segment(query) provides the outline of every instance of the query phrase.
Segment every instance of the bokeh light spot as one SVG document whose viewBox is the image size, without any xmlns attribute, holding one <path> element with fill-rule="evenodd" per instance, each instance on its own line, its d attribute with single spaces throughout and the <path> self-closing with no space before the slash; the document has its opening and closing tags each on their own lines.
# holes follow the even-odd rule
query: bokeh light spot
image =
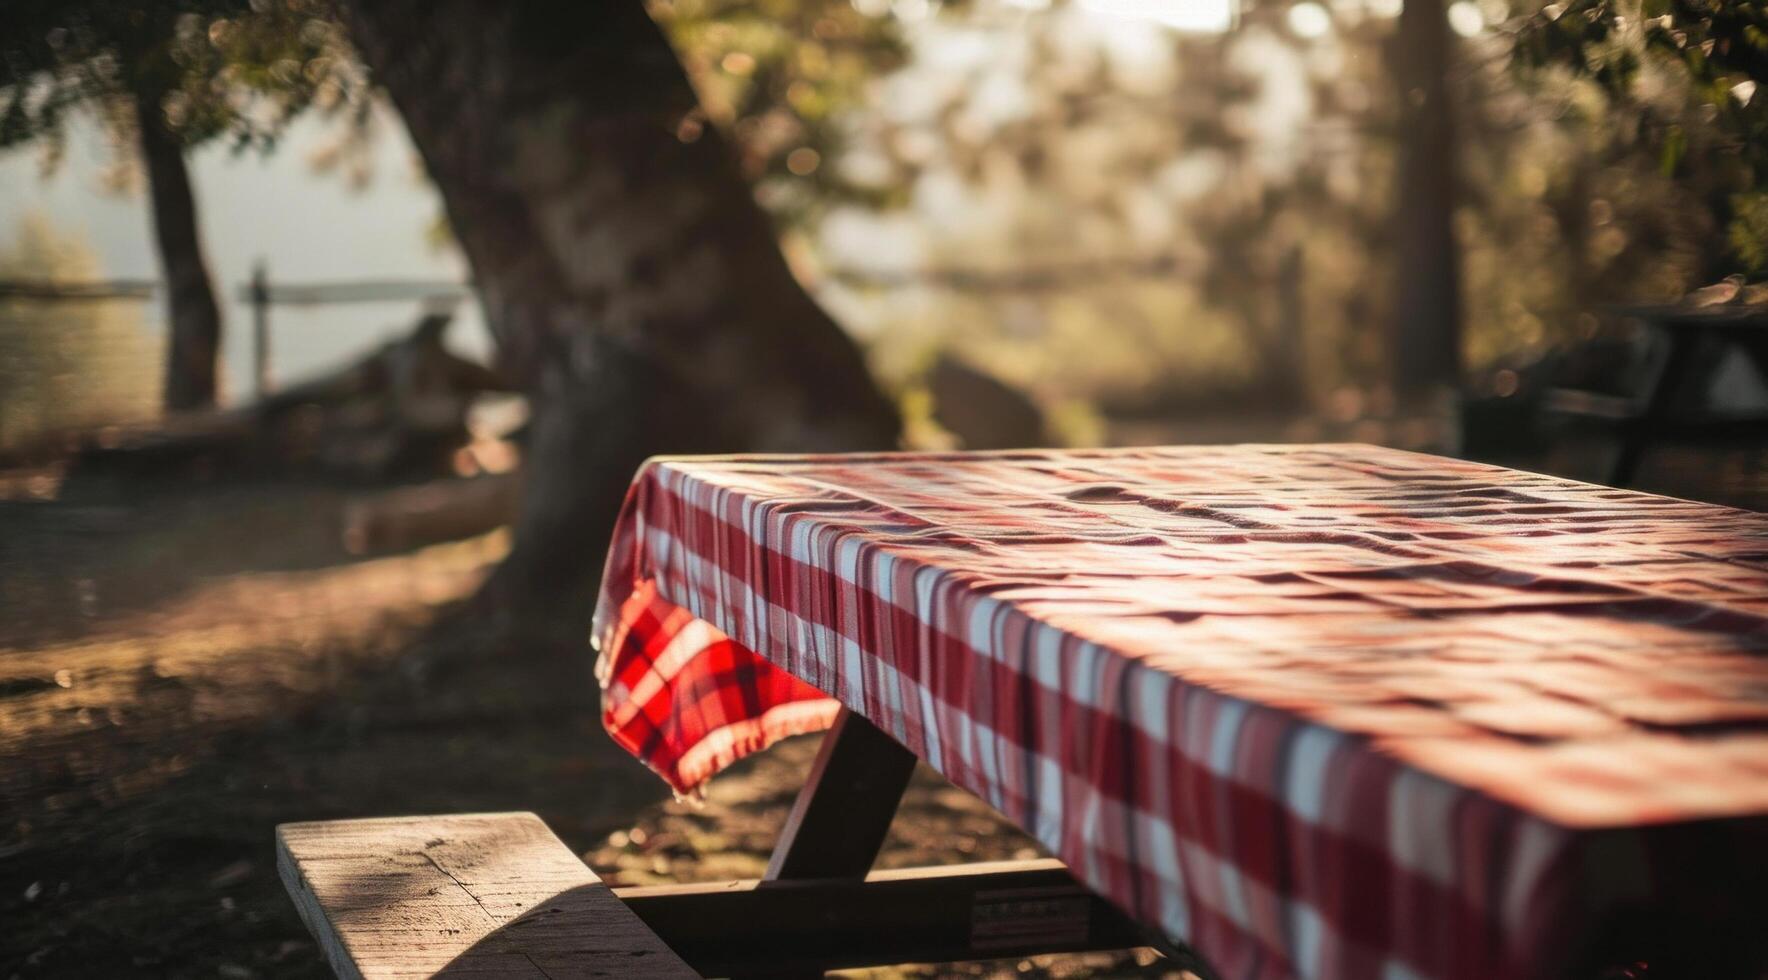
<svg viewBox="0 0 1768 980">
<path fill-rule="evenodd" d="M 1469 0 L 1458 0 L 1447 9 L 1447 18 L 1452 31 L 1463 37 L 1475 37 L 1484 30 L 1486 25 L 1485 18 L 1478 4 Z"/>
<path fill-rule="evenodd" d="M 1317 38 L 1326 34 L 1331 28 L 1331 15 L 1324 6 L 1311 0 L 1306 2 L 1298 3 L 1289 8 L 1286 20 L 1289 30 L 1300 38 Z"/>
<path fill-rule="evenodd" d="M 820 155 L 816 150 L 809 147 L 801 147 L 792 151 L 786 158 L 787 169 L 792 173 L 798 176 L 807 176 L 817 170 L 821 161 Z"/>
</svg>

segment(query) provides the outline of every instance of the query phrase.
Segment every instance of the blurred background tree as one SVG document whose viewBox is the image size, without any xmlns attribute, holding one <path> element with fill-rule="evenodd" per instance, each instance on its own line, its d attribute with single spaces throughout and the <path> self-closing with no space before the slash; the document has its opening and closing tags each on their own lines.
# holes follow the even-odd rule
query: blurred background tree
<svg viewBox="0 0 1768 980">
<path fill-rule="evenodd" d="M 1406 117 L 1392 49 L 1399 32 L 1400 0 L 1254 2 L 1204 31 L 1157 31 L 1148 18 L 1111 20 L 1112 2 L 984 1 L 907 21 L 889 4 L 878 15 L 904 23 L 910 55 L 903 68 L 879 81 L 852 115 L 859 133 L 835 165 L 900 192 L 908 206 L 899 216 L 839 206 L 817 227 L 827 296 L 851 327 L 870 337 L 885 374 L 912 383 L 933 350 L 954 347 L 996 368 L 1066 417 L 1104 416 L 1113 439 L 1208 438 L 1229 414 L 1292 413 L 1298 439 L 1391 411 L 1396 318 L 1394 281 L 1408 247 L 1397 240 L 1395 187 L 1402 147 L 1418 128 Z M 1544 5 L 1526 0 L 1457 0 L 1438 12 L 1435 27 L 1448 37 L 1443 98 L 1456 125 L 1451 220 L 1465 324 L 1458 339 L 1442 322 L 1424 323 L 1426 344 L 1455 344 L 1473 396 L 1517 392 L 1517 372 L 1590 339 L 1604 304 L 1669 300 L 1738 267 L 1724 232 L 1739 196 L 1762 181 L 1714 158 L 1721 147 L 1738 156 L 1744 134 L 1728 130 L 1687 72 L 1651 69 L 1652 98 L 1675 111 L 1688 148 L 1675 170 L 1597 79 L 1554 63 L 1531 68 L 1527 47 Z M 1754 114 L 1763 103 L 1733 74 L 1725 98 Z M 1192 422 L 1160 433 L 1139 423 L 1183 414 Z M 1433 444 L 1397 432 L 1358 436 Z"/>
<path fill-rule="evenodd" d="M 837 159 L 845 151 L 850 114 L 876 79 L 900 67 L 906 54 L 895 20 L 862 14 L 854 4 L 832 0 L 656 0 L 646 7 L 667 33 L 699 98 L 702 124 L 713 124 L 729 134 L 743 174 L 776 219 L 791 227 L 802 226 L 836 202 L 881 206 L 900 202 L 900 193 L 856 182 L 823 161 Z"/>
<path fill-rule="evenodd" d="M 185 154 L 208 141 L 226 139 L 239 149 L 271 150 L 290 122 L 308 108 L 347 113 L 359 123 L 367 117 L 360 73 L 324 0 L 189 0 L 137 3 L 110 0 L 15 0 L 0 8 L 0 148 L 34 141 L 44 145 L 46 163 L 55 165 L 70 112 L 84 108 L 102 119 L 123 154 L 132 146 L 146 180 L 167 305 L 164 406 L 172 411 L 212 406 L 217 398 L 216 365 L 222 330 L 220 308 L 203 254 Z"/>
<path fill-rule="evenodd" d="M 892 406 L 872 386 L 868 365 L 906 412 L 914 437 L 940 441 L 929 380 L 934 364 L 968 361 L 1032 394 L 1064 440 L 1128 442 L 1343 437 L 1452 450 L 1452 418 L 1416 422 L 1400 388 L 1463 385 L 1475 397 L 1509 398 L 1605 330 L 1602 305 L 1672 299 L 1723 274 L 1760 265 L 1763 97 L 1756 96 L 1762 4 L 1501 0 L 1175 0 L 1170 5 L 1108 0 L 629 0 L 594 15 L 538 2 L 502 9 L 179 0 L 158 5 L 22 4 L 0 16 L 16 21 L 0 133 L 53 146 L 60 112 L 77 103 L 107 110 L 131 139 L 137 84 L 117 52 L 170 73 L 156 100 L 182 147 L 220 138 L 265 149 L 307 107 L 367 116 L 371 81 L 390 92 L 445 203 L 452 237 L 472 263 L 503 366 L 535 397 L 532 506 L 517 540 L 550 543 L 553 557 L 532 569 L 575 568 L 594 542 L 585 515 L 610 513 L 625 474 L 647 450 L 890 444 Z"/>
<path fill-rule="evenodd" d="M 1726 231 L 1727 252 L 1714 254 L 1708 272 L 1761 274 L 1768 269 L 1768 94 L 1756 97 L 1768 80 L 1768 4 L 1758 0 L 1573 0 L 1544 7 L 1525 19 L 1516 34 L 1516 61 L 1533 79 L 1554 68 L 1604 95 L 1601 105 L 1580 107 L 1586 117 L 1600 115 L 1619 139 L 1658 156 L 1662 173 L 1702 189 L 1707 209 Z"/>
<path fill-rule="evenodd" d="M 1379 408 L 1392 381 L 1393 337 L 1370 326 L 1395 321 L 1391 283 L 1409 249 L 1394 246 L 1393 195 L 1404 125 L 1388 45 L 1399 29 L 1400 0 L 1247 2 L 1232 21 L 1172 32 L 1147 19 L 1109 27 L 1110 1 L 983 0 L 942 6 L 927 0 L 660 0 L 646 8 L 667 31 L 700 103 L 681 126 L 719 129 L 785 234 L 792 265 L 868 337 L 896 322 L 873 352 L 894 382 L 909 382 L 934 347 L 962 347 L 1081 421 L 1092 411 L 1152 413 L 1238 391 L 1257 402 Z M 1593 0 L 1547 6 L 1527 0 L 1457 0 L 1425 24 L 1453 40 L 1445 94 L 1459 129 L 1454 225 L 1467 321 L 1458 343 L 1475 385 L 1497 363 L 1531 359 L 1590 332 L 1588 310 L 1599 300 L 1665 298 L 1730 271 L 1759 268 L 1768 216 L 1761 187 L 1764 100 L 1754 98 L 1763 4 Z M 359 71 L 329 6 L 315 2 L 179 2 L 161 5 L 12 3 L 0 135 L 55 144 L 60 114 L 75 103 L 102 106 L 130 129 L 114 35 L 167 36 L 178 89 L 163 96 L 186 143 L 220 137 L 267 148 L 292 116 L 312 104 L 366 114 Z M 902 274 L 875 243 L 913 239 L 912 260 L 969 262 L 958 276 Z M 1022 288 L 978 287 L 962 273 L 1015 269 Z M 1074 260 L 1102 267 L 1057 285 L 1036 270 Z M 894 229 L 856 255 L 845 244 L 861 226 Z"/>
<path fill-rule="evenodd" d="M 892 447 L 898 428 L 895 408 L 875 385 L 853 340 L 808 296 L 782 256 L 774 226 L 755 201 L 748 175 L 782 156 L 786 169 L 812 174 L 798 131 L 815 122 L 818 86 L 833 76 L 808 72 L 817 51 L 826 62 L 845 14 L 802 17 L 813 32 L 789 51 L 801 78 L 755 76 L 765 62 L 753 52 L 732 50 L 718 58 L 719 78 L 702 77 L 712 108 L 704 104 L 662 29 L 639 2 L 560 5 L 523 2 L 495 7 L 457 2 L 353 2 L 346 13 L 357 50 L 398 109 L 444 203 L 453 236 L 467 256 L 504 373 L 528 395 L 531 415 L 523 499 L 512 550 L 488 589 L 514 606 L 541 604 L 586 615 L 588 587 L 632 471 L 648 456 L 661 452 L 796 451 Z M 750 41 L 769 56 L 762 18 L 774 5 L 728 5 L 720 29 L 740 36 L 746 22 L 759 33 Z M 794 82 L 801 82 L 796 110 L 756 111 L 756 93 L 792 96 Z M 741 143 L 710 118 L 726 114 Z M 815 40 L 815 25 L 825 19 L 828 41 Z"/>
</svg>

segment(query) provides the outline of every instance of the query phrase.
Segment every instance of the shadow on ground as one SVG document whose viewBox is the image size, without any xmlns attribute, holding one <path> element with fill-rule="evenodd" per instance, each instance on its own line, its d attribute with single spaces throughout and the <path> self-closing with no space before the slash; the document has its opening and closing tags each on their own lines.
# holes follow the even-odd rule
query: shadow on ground
<svg viewBox="0 0 1768 980">
<path fill-rule="evenodd" d="M 664 796 L 662 785 L 616 749 L 601 733 L 581 651 L 543 641 L 471 648 L 471 632 L 445 617 L 388 645 L 395 658 L 381 670 L 358 664 L 329 693 L 309 692 L 300 706 L 218 725 L 191 716 L 185 725 L 160 724 L 157 738 L 104 738 L 109 721 L 86 725 L 101 746 L 63 737 L 44 745 L 76 758 L 25 760 L 37 777 L 9 783 L 6 809 L 20 817 L 1 839 L 0 917 L 9 923 L 0 973 L 9 976 L 325 976 L 276 877 L 271 832 L 277 822 L 357 816 L 518 809 L 534 809 L 570 841 L 586 842 L 628 822 L 638 810 Z"/>
<path fill-rule="evenodd" d="M 346 557 L 335 541 L 343 494 L 323 487 L 265 486 L 208 489 L 114 504 L 8 502 L 0 567 L 0 875 L 0 977 L 178 976 L 221 977 L 326 975 L 275 875 L 271 833 L 276 822 L 351 816 L 495 809 L 535 809 L 570 841 L 597 840 L 664 795 L 663 787 L 601 733 L 590 661 L 580 636 L 491 634 L 461 604 L 503 549 L 496 535 L 362 562 Z M 71 602 L 75 608 L 44 617 L 43 609 Z"/>
<path fill-rule="evenodd" d="M 601 729 L 590 654 L 582 636 L 535 628 L 496 632 L 464 602 L 504 551 L 500 534 L 365 560 L 344 556 L 335 539 L 344 493 L 323 486 L 214 486 L 114 503 L 0 501 L 0 532 L 28 531 L 0 549 L 0 902 L 0 978 L 135 976 L 210 978 L 321 977 L 328 974 L 276 876 L 272 828 L 283 821 L 489 810 L 535 810 L 607 880 L 627 884 L 758 876 L 818 744 L 815 737 L 793 740 L 737 765 L 714 783 L 704 808 L 669 800 L 663 784 L 613 745 Z M 984 805 L 923 770 L 914 783 L 881 863 L 892 867 L 1038 855 L 1037 847 Z M 1143 954 L 1048 957 L 1016 962 L 871 971 L 876 975 L 1124 976 L 1164 973 Z"/>
</svg>

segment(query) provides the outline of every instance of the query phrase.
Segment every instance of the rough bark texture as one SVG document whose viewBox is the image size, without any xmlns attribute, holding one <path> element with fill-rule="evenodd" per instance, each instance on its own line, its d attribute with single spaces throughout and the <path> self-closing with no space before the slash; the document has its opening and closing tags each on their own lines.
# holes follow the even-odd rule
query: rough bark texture
<svg viewBox="0 0 1768 980">
<path fill-rule="evenodd" d="M 535 411 L 527 488 L 513 552 L 493 585 L 515 596 L 574 594 L 598 572 L 609 529 L 633 469 L 645 456 L 661 452 L 888 449 L 897 439 L 897 415 L 869 377 L 860 352 L 791 277 L 766 216 L 757 207 L 718 131 L 682 123 L 696 113 L 697 101 L 667 40 L 636 0 L 560 5 L 529 0 L 505 4 L 399 1 L 351 4 L 350 21 L 359 50 L 399 109 L 444 201 L 450 223 L 473 268 L 504 370 L 530 393 Z"/>
<path fill-rule="evenodd" d="M 1414 396 L 1459 383 L 1461 367 L 1461 310 L 1458 248 L 1452 227 L 1455 190 L 1453 117 L 1447 91 L 1447 73 L 1451 46 L 1443 0 L 1404 0 L 1392 62 L 1400 97 L 1400 145 L 1396 215 L 1397 281 L 1393 325 L 1394 388 L 1403 396 Z"/>
<path fill-rule="evenodd" d="M 145 91 L 135 98 L 138 140 L 151 202 L 152 223 L 166 290 L 168 347 L 165 363 L 163 402 L 167 410 L 180 411 L 214 406 L 217 394 L 217 366 L 222 332 L 221 317 L 202 249 L 192 189 L 180 139 L 167 127 L 158 92 Z"/>
</svg>

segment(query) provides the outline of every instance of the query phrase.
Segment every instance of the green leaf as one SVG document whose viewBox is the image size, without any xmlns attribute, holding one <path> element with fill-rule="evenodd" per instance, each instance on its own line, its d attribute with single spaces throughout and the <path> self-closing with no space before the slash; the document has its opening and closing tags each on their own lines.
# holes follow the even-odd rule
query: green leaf
<svg viewBox="0 0 1768 980">
<path fill-rule="evenodd" d="M 1687 135 L 1680 125 L 1672 125 L 1667 132 L 1660 154 L 1660 171 L 1666 176 L 1673 176 L 1678 169 L 1688 147 Z"/>
</svg>

